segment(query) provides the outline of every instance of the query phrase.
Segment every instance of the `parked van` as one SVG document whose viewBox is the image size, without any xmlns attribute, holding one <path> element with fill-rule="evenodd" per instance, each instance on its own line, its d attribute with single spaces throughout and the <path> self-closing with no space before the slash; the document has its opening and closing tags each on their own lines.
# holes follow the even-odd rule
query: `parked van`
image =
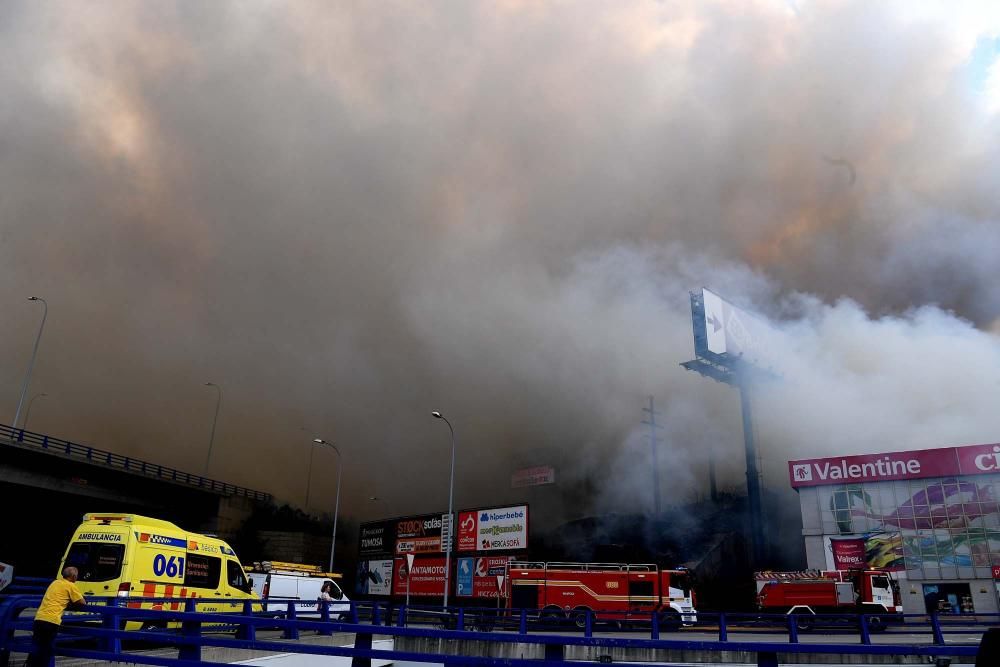
<svg viewBox="0 0 1000 667">
<path fill-rule="evenodd" d="M 234 604 L 216 602 L 197 606 L 200 612 L 242 611 L 242 600 L 256 599 L 239 559 L 227 543 L 214 537 L 188 532 L 169 522 L 133 514 L 96 514 L 84 514 L 83 522 L 74 533 L 60 567 L 74 566 L 79 570 L 77 585 L 86 597 L 140 597 L 155 598 L 174 597 L 233 598 Z M 182 603 L 145 603 L 130 601 L 129 607 L 181 609 Z"/>
<path fill-rule="evenodd" d="M 329 584 L 331 588 L 330 618 L 335 620 L 340 617 L 345 617 L 350 611 L 350 601 L 339 585 L 336 580 L 342 578 L 341 574 L 322 571 L 321 567 L 289 563 L 267 561 L 262 563 L 254 563 L 249 572 L 249 576 L 254 593 L 266 601 L 265 608 L 268 612 L 275 613 L 287 612 L 288 602 L 298 600 L 313 603 L 308 605 L 296 605 L 296 615 L 300 617 L 318 616 L 320 592 L 324 584 Z"/>
</svg>

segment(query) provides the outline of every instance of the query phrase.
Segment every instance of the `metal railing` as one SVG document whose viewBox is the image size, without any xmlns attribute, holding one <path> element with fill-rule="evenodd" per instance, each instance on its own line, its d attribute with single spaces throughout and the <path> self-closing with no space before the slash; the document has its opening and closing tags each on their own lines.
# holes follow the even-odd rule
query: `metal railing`
<svg viewBox="0 0 1000 667">
<path fill-rule="evenodd" d="M 0 596 L 23 595 L 40 595 L 44 593 L 48 585 L 52 582 L 52 578 L 42 577 L 28 577 L 16 576 L 11 583 L 0 592 Z"/>
<path fill-rule="evenodd" d="M 595 636 L 594 627 L 602 621 L 590 612 L 580 633 L 555 632 L 537 625 L 529 610 L 389 606 L 385 603 L 287 601 L 281 614 L 261 614 L 262 600 L 186 598 L 105 598 L 81 614 L 67 615 L 56 651 L 57 655 L 108 661 L 158 665 L 166 667 L 201 664 L 204 648 L 258 650 L 371 659 L 469 665 L 518 667 L 554 665 L 567 661 L 567 651 L 631 651 L 736 651 L 756 654 L 758 665 L 775 666 L 779 656 L 842 655 L 918 656 L 929 659 L 977 656 L 979 641 L 946 642 L 948 633 L 980 634 L 986 627 L 996 627 L 997 615 L 978 615 L 986 619 L 961 619 L 961 627 L 935 615 L 926 619 L 927 642 L 873 643 L 864 615 L 854 617 L 860 641 L 848 643 L 821 641 L 799 642 L 794 617 L 784 617 L 785 638 L 758 640 L 732 638 L 751 620 L 761 622 L 760 615 L 699 613 L 699 618 L 710 618 L 717 639 L 684 639 L 686 629 L 672 629 L 669 639 L 662 636 L 656 613 L 648 618 L 648 636 Z M 7 667 L 12 653 L 27 653 L 31 639 L 22 632 L 29 629 L 31 620 L 23 613 L 39 604 L 39 596 L 10 596 L 0 603 L 0 667 Z M 292 642 L 304 633 L 356 635 L 353 646 L 332 646 Z M 177 658 L 143 654 L 127 639 L 142 639 L 142 645 L 156 643 L 179 648 Z M 516 644 L 521 658 L 485 657 L 501 653 L 504 645 Z M 136 603 L 171 605 L 177 602 L 181 610 L 159 610 L 131 607 Z M 374 649 L 371 640 L 376 636 L 394 639 L 393 649 Z M 200 605 L 230 609 L 232 613 L 198 612 Z M 476 642 L 466 646 L 478 655 L 460 655 L 461 641 Z M 153 628 L 139 632 L 125 630 L 126 622 Z M 280 632 L 280 636 L 262 637 L 257 633 L 263 630 Z M 493 620 L 492 631 L 484 630 L 484 618 Z M 219 632 L 236 629 L 236 636 Z M 910 632 L 916 625 L 904 622 Z M 458 653 L 442 653 L 449 647 Z"/>
<path fill-rule="evenodd" d="M 161 465 L 152 463 L 89 446 L 74 443 L 69 441 L 0 424 L 0 443 L 80 461 L 137 475 L 192 487 L 222 495 L 240 496 L 259 501 L 269 501 L 272 495 L 263 492 L 235 485 Z"/>
</svg>

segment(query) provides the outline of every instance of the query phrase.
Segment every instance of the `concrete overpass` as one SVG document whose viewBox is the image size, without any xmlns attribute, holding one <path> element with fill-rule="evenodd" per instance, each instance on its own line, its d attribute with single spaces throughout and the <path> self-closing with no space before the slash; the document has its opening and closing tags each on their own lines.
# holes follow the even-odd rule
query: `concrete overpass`
<svg viewBox="0 0 1000 667">
<path fill-rule="evenodd" d="M 190 530 L 213 533 L 230 540 L 257 503 L 271 501 L 270 494 L 46 435 L 0 425 L 0 509 L 3 519 L 3 538 L 0 542 L 0 560 L 13 564 L 20 575 L 53 575 L 71 534 L 85 512 L 135 512 L 170 520 Z"/>
</svg>

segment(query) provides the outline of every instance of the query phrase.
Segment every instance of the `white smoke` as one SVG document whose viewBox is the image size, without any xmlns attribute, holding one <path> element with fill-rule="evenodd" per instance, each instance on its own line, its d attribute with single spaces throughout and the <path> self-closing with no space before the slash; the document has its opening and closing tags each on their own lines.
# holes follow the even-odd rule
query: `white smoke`
<svg viewBox="0 0 1000 667">
<path fill-rule="evenodd" d="M 966 68 L 980 38 L 1000 34 L 996 3 L 693 1 L 688 2 L 372 4 L 340 7 L 318 2 L 108 3 L 6 2 L 0 6 L 0 288 L 8 323 L 0 343 L 0 399 L 13 410 L 38 319 L 26 294 L 46 296 L 52 308 L 31 390 L 50 394 L 31 417 L 36 429 L 199 471 L 215 403 L 202 384 L 213 380 L 225 390 L 212 474 L 301 503 L 311 435 L 337 440 L 345 454 L 344 511 L 369 516 L 438 510 L 446 503 L 448 433 L 428 413 L 439 408 L 453 420 L 459 440 L 459 506 L 523 499 L 507 482 L 516 465 L 556 462 L 565 495 L 605 510 L 648 503 L 648 447 L 639 424 L 649 394 L 663 411 L 662 479 L 674 499 L 703 489 L 708 451 L 717 452 L 723 484 L 739 485 L 743 466 L 738 400 L 731 390 L 680 369 L 693 352 L 687 291 L 706 285 L 792 334 L 785 376 L 756 395 L 760 447 L 769 484 L 780 488 L 789 456 L 1000 440 L 990 399 L 997 357 L 1000 133 L 988 97 L 968 86 Z M 334 463 L 317 454 L 314 510 L 332 504 Z M 574 499 L 558 511 L 586 512 Z"/>
</svg>

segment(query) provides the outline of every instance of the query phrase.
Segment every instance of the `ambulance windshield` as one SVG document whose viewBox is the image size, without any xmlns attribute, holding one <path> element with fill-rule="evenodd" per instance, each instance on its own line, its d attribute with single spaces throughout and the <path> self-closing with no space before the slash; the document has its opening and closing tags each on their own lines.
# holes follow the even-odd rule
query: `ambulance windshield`
<svg viewBox="0 0 1000 667">
<path fill-rule="evenodd" d="M 79 582 L 103 582 L 116 579 L 120 576 L 125 548 L 124 544 L 113 544 L 76 542 L 70 547 L 64 566 L 72 566 L 77 568 L 79 572 Z"/>
</svg>

